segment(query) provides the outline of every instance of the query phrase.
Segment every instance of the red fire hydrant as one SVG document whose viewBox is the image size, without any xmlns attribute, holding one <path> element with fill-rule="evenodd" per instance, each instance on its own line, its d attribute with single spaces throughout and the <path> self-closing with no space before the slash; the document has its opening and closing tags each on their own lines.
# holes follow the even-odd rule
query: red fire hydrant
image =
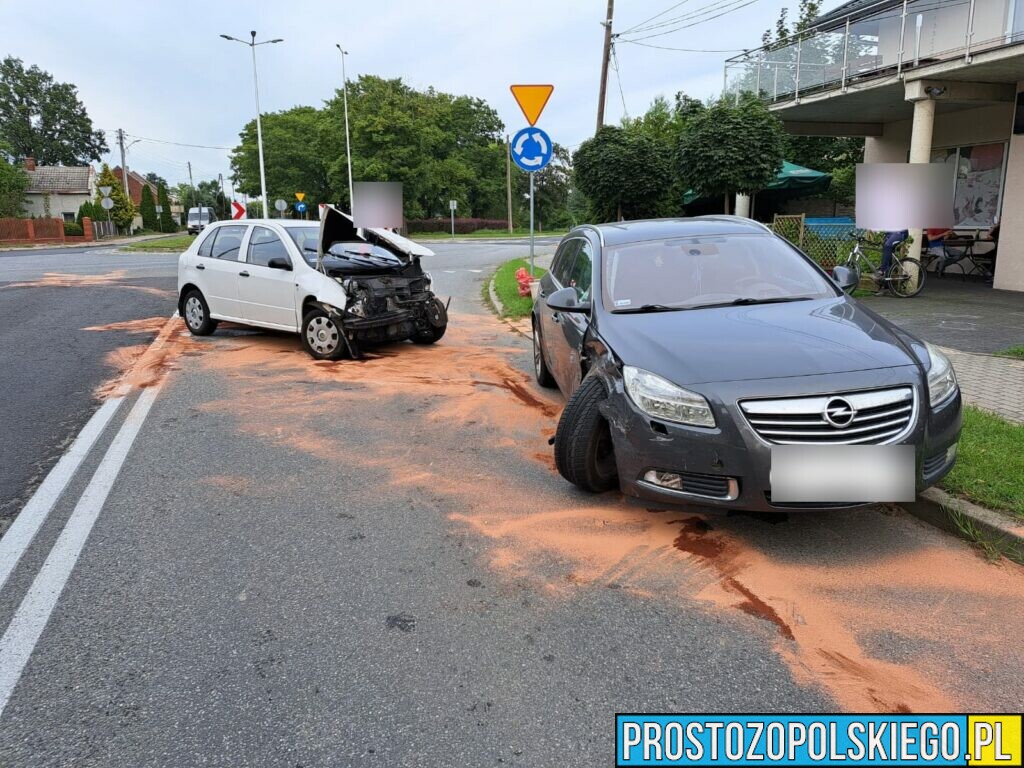
<svg viewBox="0 0 1024 768">
<path fill-rule="evenodd" d="M 520 267 L 515 274 L 515 278 L 518 284 L 518 290 L 521 297 L 529 296 L 531 293 L 530 284 L 533 279 L 525 268 Z"/>
</svg>

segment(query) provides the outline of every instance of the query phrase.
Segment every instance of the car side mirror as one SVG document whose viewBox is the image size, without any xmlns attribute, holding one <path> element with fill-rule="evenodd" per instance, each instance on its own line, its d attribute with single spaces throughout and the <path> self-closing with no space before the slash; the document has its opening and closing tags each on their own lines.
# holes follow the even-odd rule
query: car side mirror
<svg viewBox="0 0 1024 768">
<path fill-rule="evenodd" d="M 292 264 L 287 258 L 281 257 L 273 257 L 268 261 L 267 266 L 272 269 L 276 269 L 286 271 L 292 271 Z"/>
<path fill-rule="evenodd" d="M 567 287 L 558 290 L 551 294 L 547 299 L 547 304 L 552 310 L 561 312 L 584 313 L 589 313 L 591 309 L 590 301 L 580 302 L 575 288 L 571 287 Z"/>
<path fill-rule="evenodd" d="M 859 275 L 852 269 L 845 266 L 838 265 L 832 268 L 832 277 L 837 286 L 846 293 L 852 293 L 859 283 Z"/>
</svg>

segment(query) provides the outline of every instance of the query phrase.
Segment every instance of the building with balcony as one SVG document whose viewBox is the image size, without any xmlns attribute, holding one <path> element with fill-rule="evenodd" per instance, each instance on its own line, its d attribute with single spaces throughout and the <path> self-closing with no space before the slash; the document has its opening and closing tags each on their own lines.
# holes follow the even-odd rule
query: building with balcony
<svg viewBox="0 0 1024 768">
<path fill-rule="evenodd" d="M 852 0 L 817 18 L 808 30 L 793 38 L 733 57 L 725 63 L 726 92 L 757 91 L 782 120 L 788 132 L 799 135 L 865 136 L 865 163 L 940 162 L 950 165 L 950 198 L 957 230 L 985 232 L 998 222 L 1001 230 L 993 286 L 1024 292 L 1024 0 Z"/>
</svg>

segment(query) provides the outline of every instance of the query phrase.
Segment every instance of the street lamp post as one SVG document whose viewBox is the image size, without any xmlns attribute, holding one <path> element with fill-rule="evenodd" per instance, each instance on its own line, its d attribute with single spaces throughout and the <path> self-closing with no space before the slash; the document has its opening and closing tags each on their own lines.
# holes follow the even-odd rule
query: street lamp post
<svg viewBox="0 0 1024 768">
<path fill-rule="evenodd" d="M 269 218 L 266 186 L 265 169 L 259 100 L 258 83 L 255 48 L 260 45 L 284 42 L 281 38 L 259 42 L 255 42 L 256 31 L 250 31 L 251 41 L 241 40 L 225 34 L 219 35 L 224 39 L 241 43 L 250 47 L 252 54 L 255 99 L 256 107 L 256 119 L 260 173 L 263 218 Z"/>
<path fill-rule="evenodd" d="M 341 48 L 340 44 L 335 44 L 340 52 L 342 57 L 343 91 L 344 118 L 345 124 L 346 147 L 348 178 L 350 197 L 350 213 L 352 212 L 354 203 L 352 171 L 350 141 L 349 122 L 347 100 L 347 80 L 345 68 L 345 57 L 348 52 Z"/>
</svg>

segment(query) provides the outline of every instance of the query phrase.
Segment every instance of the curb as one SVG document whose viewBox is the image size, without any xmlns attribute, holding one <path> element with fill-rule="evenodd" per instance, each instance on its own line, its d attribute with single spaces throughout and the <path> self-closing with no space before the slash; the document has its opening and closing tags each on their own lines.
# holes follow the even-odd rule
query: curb
<svg viewBox="0 0 1024 768">
<path fill-rule="evenodd" d="M 505 314 L 505 309 L 503 304 L 497 294 L 494 287 L 494 276 L 492 275 L 488 281 L 488 292 L 490 300 L 500 319 L 503 319 Z"/>
<path fill-rule="evenodd" d="M 973 541 L 953 517 L 953 513 L 957 514 L 977 532 L 1006 546 L 1013 547 L 1024 553 L 1024 524 L 1016 523 L 1004 515 L 956 497 L 938 488 L 929 488 L 921 493 L 914 502 L 898 505 L 914 516 L 936 527 L 966 540 Z"/>
<path fill-rule="evenodd" d="M 524 319 L 515 320 L 505 316 L 505 308 L 494 288 L 494 274 L 488 280 L 487 284 L 488 296 L 497 320 L 507 325 L 509 330 L 526 338 L 532 338 L 532 334 L 528 327 L 523 328 Z"/>
</svg>

